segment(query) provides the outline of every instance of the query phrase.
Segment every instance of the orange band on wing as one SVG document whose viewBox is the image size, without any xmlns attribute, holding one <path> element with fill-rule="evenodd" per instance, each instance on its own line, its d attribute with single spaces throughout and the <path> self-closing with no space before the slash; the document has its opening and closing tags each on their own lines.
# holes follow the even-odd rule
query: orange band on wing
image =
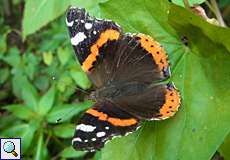
<svg viewBox="0 0 230 160">
<path fill-rule="evenodd" d="M 159 43 L 149 36 L 143 34 L 139 34 L 136 36 L 140 38 L 139 42 L 140 40 L 141 45 L 145 50 L 151 54 L 156 63 L 162 71 L 164 69 L 162 68 L 167 68 L 169 65 L 167 56 L 164 50 Z"/>
<path fill-rule="evenodd" d="M 103 46 L 107 41 L 117 40 L 119 38 L 120 34 L 120 32 L 116 30 L 110 29 L 109 30 L 105 30 L 105 31 L 101 33 L 99 39 L 97 40 L 95 44 L 93 44 L 90 48 L 90 53 L 83 63 L 82 65 L 82 69 L 86 72 L 89 72 L 90 68 L 94 67 L 93 66 L 93 62 L 97 61 L 96 60 L 96 58 L 99 53 L 99 48 Z"/>
<path fill-rule="evenodd" d="M 91 108 L 92 109 L 90 109 L 85 112 L 95 117 L 98 117 L 99 120 L 106 121 L 110 123 L 115 126 L 129 126 L 137 124 L 138 121 L 137 120 L 133 118 L 127 119 L 122 119 L 109 117 L 108 115 L 102 112 L 100 112 L 96 110 Z"/>
<path fill-rule="evenodd" d="M 174 88 L 170 88 L 172 89 L 167 89 L 167 91 L 165 97 L 166 100 L 164 104 L 160 110 L 159 116 L 160 115 L 158 118 L 161 119 L 165 119 L 170 117 L 174 115 L 177 111 L 180 105 L 180 102 L 181 98 L 179 92 Z"/>
</svg>

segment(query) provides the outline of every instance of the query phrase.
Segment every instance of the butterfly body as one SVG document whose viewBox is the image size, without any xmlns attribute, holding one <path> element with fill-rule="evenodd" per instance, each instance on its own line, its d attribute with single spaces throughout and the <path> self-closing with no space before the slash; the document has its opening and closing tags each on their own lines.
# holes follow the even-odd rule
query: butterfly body
<svg viewBox="0 0 230 160">
<path fill-rule="evenodd" d="M 115 136 L 124 135 L 137 129 L 140 125 L 140 121 L 145 120 L 162 120 L 173 116 L 180 106 L 180 97 L 179 92 L 172 83 L 167 84 L 163 82 L 170 77 L 170 68 L 167 55 L 162 46 L 151 37 L 143 34 L 136 34 L 124 33 L 119 25 L 112 21 L 99 19 L 91 16 L 83 9 L 75 8 L 70 8 L 67 14 L 66 22 L 68 27 L 71 40 L 75 53 L 82 68 L 86 73 L 94 85 L 95 91 L 91 93 L 91 97 L 96 103 L 89 109 L 85 113 L 80 119 L 76 128 L 75 134 L 72 142 L 75 149 L 93 151 L 102 148 L 105 142 Z"/>
</svg>

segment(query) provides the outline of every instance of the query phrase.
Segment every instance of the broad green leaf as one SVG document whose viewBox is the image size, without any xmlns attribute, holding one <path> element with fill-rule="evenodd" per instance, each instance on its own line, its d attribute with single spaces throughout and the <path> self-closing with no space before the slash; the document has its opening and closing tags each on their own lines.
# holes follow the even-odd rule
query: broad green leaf
<svg viewBox="0 0 230 160">
<path fill-rule="evenodd" d="M 72 146 L 66 148 L 62 151 L 61 156 L 61 157 L 66 158 L 76 158 L 81 157 L 86 154 L 84 153 L 86 152 L 80 151 L 78 151 L 74 150 Z"/>
<path fill-rule="evenodd" d="M 97 13 L 97 3 L 105 0 L 55 0 L 27 0 L 25 3 L 24 15 L 23 22 L 23 38 L 24 38 L 30 34 L 31 34 L 38 30 L 45 25 L 59 16 L 63 14 L 68 7 L 68 6 L 72 5 L 85 8 L 90 9 L 93 11 L 91 12 Z"/>
<path fill-rule="evenodd" d="M 230 134 L 228 134 L 228 135 L 225 139 L 223 144 L 221 145 L 219 149 L 220 155 L 224 157 L 224 160 L 230 160 Z"/>
<path fill-rule="evenodd" d="M 4 106 L 4 110 L 5 109 L 9 111 L 15 116 L 19 118 L 24 120 L 28 120 L 32 118 L 34 118 L 35 114 L 32 110 L 24 105 L 20 104 L 9 104 L 11 105 Z"/>
<path fill-rule="evenodd" d="M 101 151 L 97 151 L 94 157 L 93 156 L 93 160 L 101 160 Z"/>
<path fill-rule="evenodd" d="M 188 0 L 190 6 L 201 4 L 207 0 Z M 173 3 L 178 4 L 176 5 L 184 6 L 183 0 L 172 0 Z"/>
<path fill-rule="evenodd" d="M 79 69 L 71 69 L 70 72 L 71 77 L 72 77 L 77 85 L 84 89 L 86 89 L 90 88 L 91 84 L 88 78 L 84 72 Z"/>
<path fill-rule="evenodd" d="M 47 116 L 47 119 L 49 123 L 57 123 L 57 120 L 61 120 L 59 121 L 64 122 L 72 118 L 74 115 L 79 113 L 84 110 L 88 108 L 92 105 L 92 102 L 90 101 L 86 101 L 82 103 L 70 104 L 65 104 L 58 106 L 52 108 L 52 109 Z"/>
<path fill-rule="evenodd" d="M 230 53 L 230 37 L 229 39 L 230 30 L 226 28 L 220 27 L 218 27 L 214 25 L 210 25 L 210 23 L 206 22 L 201 18 L 192 18 L 194 17 L 190 15 L 192 14 L 186 14 L 182 16 L 178 14 L 174 16 L 176 16 L 180 17 L 180 24 L 183 25 L 188 25 L 186 24 L 188 20 L 188 18 L 191 25 L 197 26 L 204 36 L 209 39 L 214 43 L 216 44 L 216 48 L 219 47 L 218 45 L 220 45 L 220 48 L 226 48 Z M 204 44 L 202 43 L 196 43 L 194 44 L 202 46 Z M 207 48 L 209 48 L 208 45 Z M 176 23 L 178 23 L 177 21 Z M 191 31 L 193 31 L 192 29 Z"/>
<path fill-rule="evenodd" d="M 54 103 L 55 97 L 55 86 L 53 85 L 47 92 L 47 93 L 42 96 L 39 102 L 38 107 L 38 112 L 42 115 L 43 115 L 47 114 L 52 107 Z"/>
<path fill-rule="evenodd" d="M 58 0 L 60 1 L 52 0 L 27 0 L 25 3 L 24 15 L 23 22 L 23 36 L 24 38 L 28 35 L 33 33 L 45 25 L 59 16 L 64 12 L 70 3 L 70 0 Z"/>
<path fill-rule="evenodd" d="M 73 136 L 73 133 L 75 129 L 73 128 L 75 128 L 75 124 L 60 124 L 58 125 L 54 127 L 53 126 L 54 135 L 61 138 L 69 138 Z"/>
<path fill-rule="evenodd" d="M 146 1 L 137 0 L 133 1 L 129 0 L 125 1 L 119 0 L 111 0 L 108 2 L 100 5 L 103 17 L 112 19 L 119 23 L 126 31 L 137 32 L 141 32 L 151 35 L 161 43 L 168 52 L 172 70 L 172 75 L 171 79 L 180 91 L 182 98 L 182 103 L 181 107 L 176 115 L 168 120 L 156 122 L 144 122 L 142 128 L 127 137 L 117 138 L 108 143 L 102 151 L 102 160 L 110 159 L 117 160 L 130 160 L 128 159 L 138 160 L 142 159 L 149 160 L 155 159 L 170 160 L 186 159 L 193 160 L 197 160 L 210 159 L 230 130 L 229 124 L 230 110 L 228 106 L 230 102 L 229 96 L 230 92 L 227 88 L 230 88 L 230 66 L 229 41 L 230 34 L 229 29 L 220 28 L 212 25 L 206 22 L 201 18 L 196 16 L 182 8 L 171 5 L 166 0 Z M 180 40 L 180 36 L 186 36 L 190 45 L 186 48 Z M 174 29 L 168 24 L 168 16 L 170 12 L 169 20 Z"/>
</svg>

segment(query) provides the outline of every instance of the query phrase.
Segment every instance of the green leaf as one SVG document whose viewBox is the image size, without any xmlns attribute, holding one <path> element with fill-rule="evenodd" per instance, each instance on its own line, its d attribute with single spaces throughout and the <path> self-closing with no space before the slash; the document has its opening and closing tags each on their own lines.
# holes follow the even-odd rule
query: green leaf
<svg viewBox="0 0 230 160">
<path fill-rule="evenodd" d="M 73 84 L 73 81 L 69 75 L 69 73 L 67 72 L 63 72 L 65 73 L 61 74 L 60 78 L 58 80 L 57 87 L 59 91 L 64 92 L 66 90 L 67 86 L 71 86 L 69 85 Z"/>
<path fill-rule="evenodd" d="M 94 157 L 93 156 L 93 160 L 101 160 L 101 151 L 97 151 Z"/>
<path fill-rule="evenodd" d="M 17 120 L 19 119 L 14 116 L 2 115 L 0 117 L 0 121 L 5 123 L 0 123 L 0 134 L 2 130 L 3 132 L 4 129 L 9 128 L 9 126 L 13 125 L 17 126 L 16 125 L 20 124 L 20 121 Z M 15 123 L 16 122 L 18 123 Z"/>
<path fill-rule="evenodd" d="M 59 60 L 63 66 L 67 63 L 71 55 L 70 53 L 72 52 L 68 49 L 70 48 L 64 48 L 60 47 L 60 49 L 59 47 L 57 52 Z"/>
<path fill-rule="evenodd" d="M 44 52 L 43 55 L 43 60 L 45 64 L 49 66 L 49 64 L 50 66 L 53 61 L 53 56 L 52 52 Z"/>
<path fill-rule="evenodd" d="M 93 103 L 90 101 L 85 101 L 84 103 L 70 104 L 65 104 L 58 106 L 52 108 L 52 109 L 47 116 L 47 121 L 50 123 L 57 123 L 57 120 L 61 119 L 61 122 L 64 122 L 70 119 L 76 114 L 77 114 L 86 109 L 90 107 Z"/>
<path fill-rule="evenodd" d="M 34 118 L 34 114 L 35 114 L 32 110 L 24 105 L 20 104 L 12 104 L 10 105 L 4 106 L 3 108 L 9 111 L 15 116 L 19 118 L 24 120 L 28 120 L 32 118 Z"/>
<path fill-rule="evenodd" d="M 23 84 L 19 84 L 17 85 L 21 85 L 22 89 L 22 98 L 27 106 L 28 107 L 32 109 L 34 111 L 38 110 L 37 109 L 38 99 L 38 95 L 35 87 L 29 82 L 27 78 L 24 78 Z"/>
<path fill-rule="evenodd" d="M 42 115 L 44 115 L 48 113 L 52 107 L 54 103 L 55 97 L 55 87 L 54 85 L 52 86 L 51 87 L 46 94 L 43 95 L 40 100 L 38 106 L 38 112 Z"/>
<path fill-rule="evenodd" d="M 224 157 L 224 160 L 230 160 L 230 154 L 229 150 L 230 146 L 230 134 L 228 134 L 228 135 L 225 139 L 223 144 L 221 145 L 219 149 L 220 155 Z"/>
<path fill-rule="evenodd" d="M 90 88 L 91 84 L 87 76 L 84 72 L 79 69 L 74 69 L 76 68 L 72 69 L 71 68 L 70 74 L 71 76 L 74 80 L 77 85 L 84 89 L 86 89 Z"/>
<path fill-rule="evenodd" d="M 201 4 L 207 0 L 188 0 L 190 6 Z M 184 6 L 183 0 L 172 0 L 173 3 L 178 4 L 176 5 Z"/>
<path fill-rule="evenodd" d="M 1 130 L 1 135 L 3 135 L 5 137 L 21 137 L 24 133 L 26 129 L 27 129 L 29 125 L 27 124 L 18 124 L 16 125 L 8 126 L 8 128 L 2 131 Z"/>
<path fill-rule="evenodd" d="M 0 85 L 4 83 L 8 78 L 10 74 L 10 72 L 8 68 L 3 68 L 1 69 L 0 70 L 0 76 L 1 74 L 0 79 Z"/>
<path fill-rule="evenodd" d="M 23 57 L 23 61 L 25 65 L 23 69 L 26 74 L 28 75 L 29 79 L 31 79 L 31 81 L 34 77 L 35 72 L 36 73 L 38 67 L 39 61 L 37 57 L 32 53 L 30 52 L 28 52 L 24 54 Z"/>
<path fill-rule="evenodd" d="M 10 49 L 3 59 L 4 61 L 13 67 L 18 67 L 21 61 L 20 52 L 18 49 L 19 48 L 14 47 L 12 48 L 10 48 Z"/>
<path fill-rule="evenodd" d="M 66 11 L 67 7 L 71 5 L 71 4 L 79 7 L 83 7 L 88 9 L 92 9 L 96 14 L 97 8 L 97 3 L 106 0 L 64 0 L 60 1 L 54 0 L 27 0 L 26 2 L 25 0 L 25 5 L 23 22 L 23 38 L 24 38 L 30 34 L 31 34 L 38 30 L 45 25 L 56 18 L 61 15 Z"/>
<path fill-rule="evenodd" d="M 13 86 L 13 91 L 15 95 L 24 100 L 25 103 L 27 107 L 28 107 L 34 111 L 37 109 L 38 98 L 38 94 L 35 87 L 30 83 L 26 76 L 23 75 L 19 73 L 19 74 L 16 73 L 12 80 Z"/>
<path fill-rule="evenodd" d="M 40 75 L 40 76 L 36 78 L 34 83 L 37 88 L 42 91 L 44 91 L 48 89 L 49 85 L 49 78 L 46 76 Z"/>
<path fill-rule="evenodd" d="M 73 132 L 75 127 L 75 124 L 60 124 L 58 125 L 53 128 L 54 134 L 56 136 L 62 138 L 69 138 L 73 136 Z"/>
<path fill-rule="evenodd" d="M 6 33 L 0 36 L 0 57 L 5 54 L 7 48 L 7 44 L 6 40 L 7 36 L 7 33 Z"/>
<path fill-rule="evenodd" d="M 27 0 L 25 3 L 24 15 L 23 22 L 23 36 L 24 38 L 28 35 L 35 32 L 36 31 L 42 27 L 62 14 L 66 9 L 70 3 L 70 0 L 61 1 L 51 0 Z"/>
<path fill-rule="evenodd" d="M 31 121 L 31 123 L 29 124 L 21 124 L 13 126 L 3 131 L 2 131 L 1 135 L 3 135 L 5 137 L 20 137 L 22 140 L 22 149 L 23 153 L 25 153 L 29 147 L 32 141 L 34 134 L 34 133 L 38 127 L 39 125 L 37 121 Z"/>
<path fill-rule="evenodd" d="M 86 154 L 84 153 L 86 152 L 80 151 L 78 151 L 74 150 L 72 146 L 66 148 L 62 151 L 61 156 L 61 157 L 66 158 L 76 158 L 81 157 Z"/>
<path fill-rule="evenodd" d="M 228 0 L 222 0 L 218 2 L 219 4 L 220 9 L 221 8 L 228 7 L 228 6 L 230 3 L 230 1 Z"/>
<path fill-rule="evenodd" d="M 171 79 L 180 91 L 182 98 L 182 103 L 181 107 L 176 115 L 168 120 L 156 122 L 144 122 L 142 128 L 127 137 L 117 138 L 108 143 L 102 151 L 102 160 L 110 159 L 117 160 L 127 160 L 131 159 L 136 160 L 143 159 L 148 160 L 157 159 L 170 160 L 187 159 L 191 160 L 200 159 L 210 159 L 218 147 L 223 141 L 224 137 L 229 133 L 230 129 L 229 123 L 230 119 L 229 96 L 230 72 L 230 56 L 229 49 L 230 45 L 229 41 L 230 33 L 229 29 L 211 25 L 201 18 L 182 8 L 174 5 L 169 6 L 169 3 L 165 0 L 148 1 L 134 0 L 129 0 L 125 1 L 121 0 L 111 0 L 108 2 L 100 5 L 103 17 L 109 18 L 114 20 L 128 31 L 135 32 L 141 32 L 151 35 L 163 45 L 169 55 L 169 59 L 171 64 L 172 74 Z M 187 36 L 189 45 L 187 48 L 180 40 L 180 36 Z M 174 29 L 168 24 L 168 13 L 170 13 L 169 19 Z M 176 35 L 175 29 L 178 33 Z"/>
<path fill-rule="evenodd" d="M 28 152 L 26 151 L 29 150 L 31 144 L 34 136 L 35 131 L 37 130 L 39 126 L 39 122 L 34 120 L 35 121 L 31 121 L 29 124 L 29 125 L 25 131 L 23 136 L 21 137 L 22 139 L 22 152 L 24 153 Z"/>
<path fill-rule="evenodd" d="M 34 159 L 36 160 L 47 159 L 48 153 L 45 145 L 44 142 L 43 138 L 44 138 L 43 132 L 40 132 L 37 143 L 36 147 L 36 151 Z"/>
</svg>

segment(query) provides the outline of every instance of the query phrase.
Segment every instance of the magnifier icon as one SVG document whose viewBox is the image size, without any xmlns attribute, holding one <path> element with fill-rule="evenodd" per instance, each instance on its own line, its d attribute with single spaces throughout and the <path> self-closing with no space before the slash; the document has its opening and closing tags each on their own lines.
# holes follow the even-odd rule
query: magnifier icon
<svg viewBox="0 0 230 160">
<path fill-rule="evenodd" d="M 14 156 L 17 157 L 18 155 L 15 150 L 15 146 L 13 142 L 9 141 L 8 141 L 3 144 L 3 148 L 5 152 L 10 153 Z"/>
</svg>

